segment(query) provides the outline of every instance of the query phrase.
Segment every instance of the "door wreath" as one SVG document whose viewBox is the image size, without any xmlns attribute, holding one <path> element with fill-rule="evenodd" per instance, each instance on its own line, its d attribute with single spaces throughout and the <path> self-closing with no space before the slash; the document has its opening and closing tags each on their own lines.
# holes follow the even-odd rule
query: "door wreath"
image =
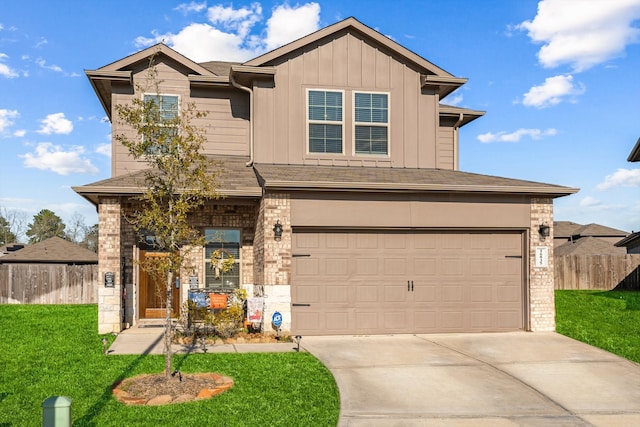
<svg viewBox="0 0 640 427">
<path fill-rule="evenodd" d="M 215 277 L 216 279 L 220 278 L 220 273 L 225 273 L 231 270 L 235 263 L 235 258 L 230 252 L 226 250 L 221 248 L 214 251 L 211 255 L 211 268 L 214 272 Z"/>
</svg>

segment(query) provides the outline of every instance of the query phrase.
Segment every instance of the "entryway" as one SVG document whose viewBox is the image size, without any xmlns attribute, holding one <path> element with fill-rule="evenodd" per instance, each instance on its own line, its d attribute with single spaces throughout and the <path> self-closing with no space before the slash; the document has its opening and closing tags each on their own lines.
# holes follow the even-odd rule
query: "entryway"
<svg viewBox="0 0 640 427">
<path fill-rule="evenodd" d="M 160 278 L 146 272 L 141 268 L 139 268 L 139 309 L 140 317 L 148 319 L 155 318 L 166 318 L 166 306 L 167 296 L 166 283 L 164 278 Z M 180 310 L 180 289 L 174 286 L 172 293 L 172 317 L 178 317 Z M 146 251 L 140 249 L 139 254 L 141 264 L 147 257 L 165 257 L 166 253 Z"/>
</svg>

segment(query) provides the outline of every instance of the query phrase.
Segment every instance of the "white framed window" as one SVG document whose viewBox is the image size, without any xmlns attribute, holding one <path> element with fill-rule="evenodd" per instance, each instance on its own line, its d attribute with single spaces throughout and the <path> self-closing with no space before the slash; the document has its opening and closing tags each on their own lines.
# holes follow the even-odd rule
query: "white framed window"
<svg viewBox="0 0 640 427">
<path fill-rule="evenodd" d="M 151 133 L 153 142 L 147 148 L 147 153 L 152 154 L 157 154 L 165 139 L 175 136 L 177 129 L 176 122 L 179 116 L 179 107 L 180 99 L 178 95 L 160 94 L 143 94 L 143 101 L 146 105 L 151 104 L 153 108 L 150 109 L 149 117 L 156 121 L 158 125 L 146 131 Z"/>
<path fill-rule="evenodd" d="M 231 290 L 239 288 L 241 283 L 241 253 L 240 249 L 241 245 L 241 231 L 238 229 L 222 229 L 206 228 L 204 232 L 206 242 L 204 250 L 205 272 L 205 288 L 215 290 Z M 228 271 L 224 271 L 220 267 L 220 261 L 230 258 L 229 256 L 233 257 L 234 261 L 233 267 Z"/>
<path fill-rule="evenodd" d="M 319 153 L 342 154 L 344 151 L 344 110 L 343 91 L 315 89 L 307 89 L 307 109 L 308 153 Z"/>
<path fill-rule="evenodd" d="M 354 92 L 353 98 L 354 112 L 354 153 L 357 155 L 389 155 L 389 93 L 363 92 Z"/>
</svg>

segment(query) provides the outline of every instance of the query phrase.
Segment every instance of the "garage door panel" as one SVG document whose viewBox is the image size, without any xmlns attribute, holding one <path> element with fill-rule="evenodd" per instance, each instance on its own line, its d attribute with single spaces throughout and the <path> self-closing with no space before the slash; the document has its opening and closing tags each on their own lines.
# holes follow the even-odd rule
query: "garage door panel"
<svg viewBox="0 0 640 427">
<path fill-rule="evenodd" d="M 309 256 L 292 258 L 292 302 L 311 304 L 303 307 L 293 305 L 292 332 L 310 335 L 333 334 L 469 332 L 518 330 L 523 328 L 523 271 L 522 234 L 518 232 L 447 232 L 383 231 L 379 232 L 293 232 L 293 251 Z"/>
</svg>

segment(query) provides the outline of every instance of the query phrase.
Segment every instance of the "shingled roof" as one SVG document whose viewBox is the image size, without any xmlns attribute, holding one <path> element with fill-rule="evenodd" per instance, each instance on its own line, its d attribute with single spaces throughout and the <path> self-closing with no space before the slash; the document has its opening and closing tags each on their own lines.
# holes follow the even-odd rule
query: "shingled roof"
<svg viewBox="0 0 640 427">
<path fill-rule="evenodd" d="M 77 264 L 98 264 L 98 255 L 94 252 L 59 237 L 52 237 L 42 241 L 6 255 L 0 258 L 0 263 L 54 263 Z"/>
<path fill-rule="evenodd" d="M 576 193 L 577 189 L 562 186 L 450 170 L 368 167 L 329 166 L 294 165 L 254 164 L 261 185 L 267 188 L 357 190 L 377 191 L 429 191 L 540 194 L 556 197 Z"/>
<path fill-rule="evenodd" d="M 567 242 L 554 248 L 554 256 L 573 255 L 622 255 L 626 254 L 626 249 L 624 248 L 617 247 L 606 241 L 595 237 L 589 236 L 571 242 Z"/>
</svg>

